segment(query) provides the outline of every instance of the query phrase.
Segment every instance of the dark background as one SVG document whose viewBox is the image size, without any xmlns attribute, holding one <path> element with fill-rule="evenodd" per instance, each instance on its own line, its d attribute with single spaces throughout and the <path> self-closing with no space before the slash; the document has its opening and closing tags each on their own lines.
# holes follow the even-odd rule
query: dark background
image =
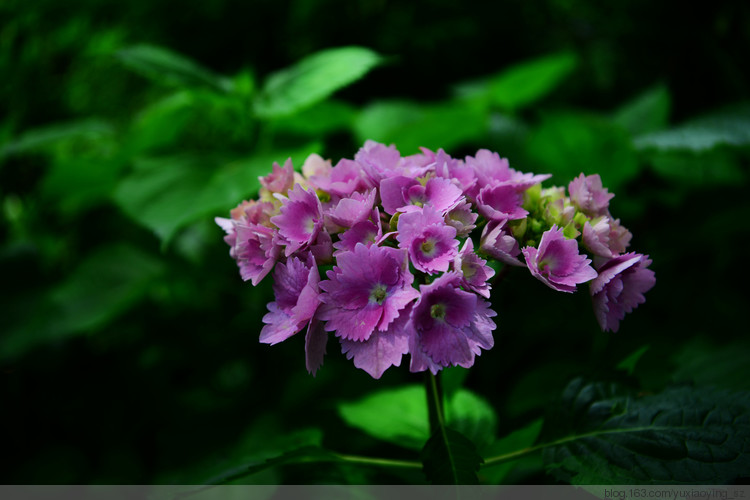
<svg viewBox="0 0 750 500">
<path fill-rule="evenodd" d="M 236 111 L 197 96 L 186 117 L 144 118 L 145 109 L 176 91 L 133 72 L 115 56 L 120 49 L 144 42 L 170 49 L 221 75 L 246 74 L 258 89 L 266 76 L 324 48 L 360 44 L 388 57 L 388 62 L 334 96 L 354 117 L 373 103 L 396 99 L 426 106 L 452 102 L 456 85 L 494 75 L 515 64 L 567 50 L 576 56 L 576 68 L 547 94 L 523 109 L 491 109 L 490 123 L 510 123 L 509 128 L 491 126 L 447 150 L 458 158 L 484 147 L 496 150 L 518 170 L 556 173 L 551 182 L 564 186 L 578 172 L 599 173 L 616 194 L 611 210 L 633 233 L 632 249 L 651 256 L 658 281 L 644 305 L 624 320 L 617 334 L 600 332 L 587 293 L 556 294 L 517 269 L 492 291 L 498 326 L 495 348 L 479 357 L 463 383 L 495 407 L 501 436 L 543 414 L 573 375 L 618 376 L 614 367 L 628 355 L 648 345 L 630 381 L 644 391 L 657 390 L 674 381 L 707 382 L 727 388 L 748 389 L 746 359 L 748 172 L 750 5 L 743 1 L 712 2 L 690 10 L 681 2 L 551 0 L 530 2 L 376 1 L 97 1 L 5 0 L 0 6 L 0 243 L 0 432 L 1 480 L 6 483 L 197 483 L 211 476 L 212 470 L 275 454 L 281 441 L 323 434 L 323 445 L 342 452 L 416 459 L 413 452 L 382 443 L 342 423 L 336 406 L 378 389 L 422 380 L 404 367 L 390 369 L 379 382 L 353 367 L 331 342 L 325 364 L 315 379 L 305 372 L 302 335 L 274 347 L 258 344 L 259 323 L 270 295 L 270 279 L 255 288 L 240 279 L 213 216 L 225 216 L 241 199 L 226 199 L 226 208 L 186 220 L 171 238 L 160 238 L 128 202 L 151 188 L 139 173 L 148 159 L 179 158 L 206 167 L 258 151 L 282 162 L 282 151 L 313 143 L 326 158 L 352 157 L 364 139 L 351 123 L 310 133 L 279 126 L 270 140 L 261 125 L 240 134 Z M 665 129 L 714 113 L 732 113 L 732 137 L 699 149 L 636 148 L 637 135 Z M 264 472 L 257 482 L 400 482 L 424 479 L 357 467 L 291 466 Z M 631 131 L 611 117 L 650 88 L 666 108 L 659 124 Z M 93 119 L 83 133 L 55 136 L 48 127 Z M 550 482 L 533 462 L 508 481 Z"/>
</svg>

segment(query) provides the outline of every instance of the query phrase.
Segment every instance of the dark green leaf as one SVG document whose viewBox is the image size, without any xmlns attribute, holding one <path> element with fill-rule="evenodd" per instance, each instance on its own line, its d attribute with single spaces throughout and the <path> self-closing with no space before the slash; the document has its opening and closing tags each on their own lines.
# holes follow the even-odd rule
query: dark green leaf
<svg viewBox="0 0 750 500">
<path fill-rule="evenodd" d="M 580 378 L 569 385 L 564 394 L 561 412 L 546 438 L 554 440 L 544 451 L 545 462 L 549 471 L 559 479 L 577 484 L 698 484 L 702 483 L 727 484 L 750 471 L 750 392 L 734 393 L 711 388 L 675 387 L 656 395 L 636 396 L 622 393 L 616 386 L 586 383 Z"/>
<path fill-rule="evenodd" d="M 480 476 L 484 482 L 491 484 L 499 484 L 518 464 L 518 456 L 522 456 L 534 443 L 537 439 L 542 428 L 543 420 L 538 418 L 524 427 L 516 430 L 504 437 L 496 441 L 489 447 L 485 453 L 486 458 L 485 465 L 481 471 Z"/>
<path fill-rule="evenodd" d="M 44 149 L 55 145 L 63 141 L 72 140 L 83 138 L 90 139 L 100 139 L 114 134 L 114 128 L 107 122 L 95 119 L 85 120 L 46 126 L 24 132 L 19 137 L 0 147 L 0 158 L 14 154 L 20 154 Z"/>
<path fill-rule="evenodd" d="M 543 98 L 558 86 L 564 79 L 570 75 L 577 65 L 578 61 L 576 54 L 569 52 L 558 53 L 537 59 L 523 62 L 510 67 L 483 83 L 475 85 L 472 93 L 486 93 L 490 102 L 508 111 L 518 110 L 531 104 Z"/>
<path fill-rule="evenodd" d="M 354 126 L 357 137 L 360 142 L 370 139 L 388 144 L 394 143 L 403 154 L 414 154 L 421 146 L 435 150 L 442 148 L 448 151 L 464 144 L 477 141 L 488 132 L 488 117 L 485 111 L 468 106 L 459 101 L 453 101 L 437 104 L 423 104 L 401 101 L 386 101 L 373 104 L 363 109 Z"/>
<path fill-rule="evenodd" d="M 650 347 L 650 345 L 645 345 L 635 351 L 629 355 L 619 363 L 618 362 L 617 369 L 626 371 L 630 375 L 632 375 L 636 365 L 641 358 L 646 352 Z"/>
<path fill-rule="evenodd" d="M 705 385 L 709 385 L 738 390 L 750 390 L 750 379 L 747 375 L 747 363 L 750 358 L 750 342 L 743 340 L 737 340 L 724 345 L 718 345 L 706 339 L 697 338 L 683 345 L 671 359 L 677 368 L 671 377 L 677 382 L 687 382 Z"/>
<path fill-rule="evenodd" d="M 667 126 L 671 102 L 670 95 L 665 86 L 660 85 L 646 91 L 617 110 L 614 116 L 614 122 L 623 127 L 632 134 L 642 134 L 662 129 Z"/>
<path fill-rule="evenodd" d="M 538 172 L 553 173 L 555 183 L 566 184 L 581 173 L 588 175 L 599 173 L 605 186 L 614 191 L 625 182 L 638 175 L 640 168 L 639 162 L 628 135 L 624 130 L 601 117 L 575 113 L 559 113 L 546 116 L 538 129 L 531 133 L 526 145 L 529 157 L 539 163 Z"/>
<path fill-rule="evenodd" d="M 228 78 L 217 75 L 182 55 L 173 52 L 165 48 L 149 45 L 137 45 L 117 51 L 116 55 L 127 67 L 152 80 L 170 85 L 185 87 L 206 87 L 219 92 L 231 92 L 233 87 L 232 82 Z"/>
<path fill-rule="evenodd" d="M 258 116 L 264 118 L 273 118 L 291 115 L 326 98 L 341 88 L 353 83 L 383 61 L 382 57 L 373 51 L 362 47 L 350 46 L 325 50 L 314 54 L 289 67 L 270 76 L 264 84 L 261 93 L 257 96 L 254 107 Z"/>
<path fill-rule="evenodd" d="M 648 152 L 648 157 L 655 172 L 671 182 L 679 182 L 691 186 L 705 186 L 712 185 L 717 186 L 738 184 L 744 182 L 747 176 L 742 166 L 741 159 L 728 148 L 724 147 L 703 151 L 699 153 L 687 150 L 674 150 L 654 151 Z"/>
<path fill-rule="evenodd" d="M 48 294 L 20 301 L 15 307 L 25 307 L 26 321 L 18 324 L 9 325 L 9 330 L 0 339 L 0 359 L 8 359 L 21 356 L 38 346 L 67 339 L 73 336 L 88 333 L 110 322 L 126 311 L 145 296 L 163 271 L 163 265 L 160 261 L 136 248 L 128 245 L 118 244 L 103 247 L 83 260 L 82 264 L 69 275 L 65 281 L 56 287 Z"/>
<path fill-rule="evenodd" d="M 482 461 L 482 457 L 477 453 L 474 443 L 460 433 L 446 427 L 437 430 L 427 442 L 424 447 L 421 454 L 424 472 L 429 482 L 433 484 L 478 484 L 477 472 Z"/>
<path fill-rule="evenodd" d="M 634 140 L 635 146 L 640 150 L 648 150 L 653 149 L 665 151 L 672 150 L 692 151 L 697 152 L 709 150 L 721 145 L 736 146 L 745 146 L 750 145 L 750 104 L 739 104 L 725 111 L 720 111 L 691 121 L 671 129 L 639 135 Z"/>
</svg>

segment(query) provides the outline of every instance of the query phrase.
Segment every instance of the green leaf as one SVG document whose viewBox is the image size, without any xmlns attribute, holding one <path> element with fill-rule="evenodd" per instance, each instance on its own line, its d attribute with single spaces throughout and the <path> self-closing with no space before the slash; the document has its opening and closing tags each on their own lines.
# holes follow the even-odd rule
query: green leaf
<svg viewBox="0 0 750 500">
<path fill-rule="evenodd" d="M 687 343 L 678 350 L 671 359 L 677 368 L 672 375 L 672 379 L 676 382 L 686 382 L 698 384 L 715 386 L 729 389 L 750 391 L 750 379 L 747 375 L 747 362 L 750 357 L 750 342 L 745 340 L 736 340 L 730 343 L 719 345 L 707 339 L 699 337 Z"/>
<path fill-rule="evenodd" d="M 378 439 L 413 449 L 421 449 L 429 437 L 427 402 L 423 385 L 408 385 L 394 389 L 388 389 L 371 394 L 356 402 L 339 404 L 338 408 L 339 414 L 346 423 Z M 494 439 L 497 422 L 497 418 L 494 411 L 487 402 L 478 396 L 464 389 L 459 389 L 452 395 L 446 395 L 445 409 L 448 425 L 465 434 L 480 446 L 486 445 Z"/>
<path fill-rule="evenodd" d="M 447 151 L 467 143 L 475 142 L 488 133 L 488 116 L 486 111 L 465 105 L 459 101 L 434 104 L 421 104 L 405 101 L 384 101 L 372 104 L 364 108 L 354 124 L 355 132 L 360 143 L 370 139 L 388 144 L 394 143 L 403 154 L 412 154 L 417 152 L 421 146 L 435 150 L 442 148 Z"/>
<path fill-rule="evenodd" d="M 532 132 L 526 144 L 528 156 L 539 164 L 537 171 L 552 173 L 555 177 L 555 183 L 566 184 L 581 173 L 588 175 L 599 173 L 605 186 L 615 191 L 624 183 L 636 177 L 640 171 L 640 165 L 627 133 L 607 119 L 593 115 L 569 112 L 552 114 L 545 116 L 539 128 Z"/>
<path fill-rule="evenodd" d="M 578 378 L 564 392 L 561 411 L 547 436 L 554 441 L 543 450 L 547 468 L 557 479 L 577 484 L 728 484 L 750 471 L 750 392 L 731 392 L 708 388 L 674 387 L 656 395 L 636 396 L 621 392 L 616 386 L 588 383 Z"/>
<path fill-rule="evenodd" d="M 296 114 L 278 119 L 272 122 L 272 126 L 275 131 L 291 133 L 311 137 L 321 137 L 330 133 L 350 129 L 357 113 L 354 107 L 341 101 L 327 100 L 318 103 Z"/>
<path fill-rule="evenodd" d="M 659 85 L 646 91 L 624 105 L 614 113 L 614 122 L 623 127 L 632 134 L 643 134 L 662 129 L 667 126 L 671 102 L 670 94 L 665 86 Z"/>
<path fill-rule="evenodd" d="M 747 175 L 737 154 L 725 147 L 698 152 L 683 150 L 657 150 L 648 152 L 648 158 L 654 171 L 671 182 L 679 182 L 689 186 L 703 187 L 708 186 L 721 186 L 741 184 L 745 181 Z"/>
<path fill-rule="evenodd" d="M 677 150 L 698 152 L 709 150 L 722 145 L 740 147 L 750 145 L 750 104 L 738 104 L 727 110 L 720 111 L 688 122 L 668 130 L 653 132 L 637 136 L 634 140 L 635 147 L 640 150 L 654 150 L 668 151 Z"/>
<path fill-rule="evenodd" d="M 532 446 L 539 436 L 543 423 L 543 419 L 536 419 L 524 427 L 516 430 L 496 441 L 488 448 L 484 454 L 487 458 L 480 474 L 484 482 L 491 484 L 500 484 L 503 480 L 518 464 L 517 458 L 525 453 Z"/>
<path fill-rule="evenodd" d="M 431 484 L 478 484 L 477 472 L 483 460 L 476 450 L 474 443 L 460 433 L 450 428 L 444 427 L 435 431 L 435 432 L 425 445 L 421 453 L 424 473 Z"/>
<path fill-rule="evenodd" d="M 325 50 L 314 54 L 289 67 L 270 76 L 264 84 L 254 103 L 254 108 L 257 115 L 263 118 L 274 118 L 290 115 L 323 100 L 341 88 L 353 83 L 383 61 L 382 57 L 374 51 L 362 47 L 351 46 Z"/>
<path fill-rule="evenodd" d="M 16 138 L 0 147 L 0 159 L 10 155 L 21 154 L 41 150 L 54 146 L 63 141 L 82 139 L 97 140 L 106 137 L 110 137 L 115 133 L 112 125 L 106 121 L 95 119 L 86 119 L 86 120 L 50 125 L 26 131 Z"/>
<path fill-rule="evenodd" d="M 650 345 L 645 345 L 635 351 L 622 360 L 616 367 L 618 370 L 622 370 L 626 371 L 630 375 L 632 375 L 635 367 L 642 357 L 650 347 Z"/>
<path fill-rule="evenodd" d="M 497 417 L 494 410 L 487 401 L 473 393 L 463 389 L 455 392 L 452 397 L 446 398 L 447 402 L 445 410 L 448 425 L 468 438 L 481 450 L 485 448 L 495 439 L 497 426 Z"/>
<path fill-rule="evenodd" d="M 429 430 L 427 406 L 424 388 L 420 385 L 410 385 L 392 389 L 388 389 L 371 394 L 354 403 L 340 403 L 338 407 L 338 413 L 345 422 L 351 426 L 359 429 L 376 438 L 412 449 L 421 449 L 429 437 Z"/>
<path fill-rule="evenodd" d="M 299 166 L 307 155 L 319 148 L 316 143 L 304 149 L 290 152 L 276 152 L 272 154 L 231 161 L 219 158 L 179 157 L 168 157 L 136 160 L 134 172 L 120 182 L 114 194 L 115 202 L 129 215 L 159 236 L 164 245 L 168 244 L 180 228 L 200 218 L 225 214 L 242 200 L 255 195 L 259 187 L 258 177 L 270 174 L 274 160 L 282 163 L 290 156 Z"/>
<path fill-rule="evenodd" d="M 162 262 L 134 247 L 122 243 L 102 247 L 89 256 L 60 284 L 55 287 L 46 295 L 42 291 L 38 297 L 26 297 L 15 305 L 24 309 L 25 316 L 21 322 L 11 320 L 7 331 L 0 339 L 0 359 L 10 359 L 22 356 L 36 347 L 94 331 L 114 320 L 146 296 L 164 269 Z"/>
<path fill-rule="evenodd" d="M 572 73 L 578 63 L 577 54 L 570 52 L 563 52 L 520 63 L 510 67 L 490 79 L 487 83 L 487 90 L 491 102 L 509 111 L 521 109 L 545 97 Z"/>
<path fill-rule="evenodd" d="M 231 80 L 225 77 L 216 74 L 182 55 L 173 52 L 165 48 L 143 44 L 122 49 L 116 53 L 116 57 L 128 68 L 152 80 L 169 85 L 184 87 L 206 87 L 218 92 L 225 93 L 231 92 L 233 88 Z"/>
</svg>

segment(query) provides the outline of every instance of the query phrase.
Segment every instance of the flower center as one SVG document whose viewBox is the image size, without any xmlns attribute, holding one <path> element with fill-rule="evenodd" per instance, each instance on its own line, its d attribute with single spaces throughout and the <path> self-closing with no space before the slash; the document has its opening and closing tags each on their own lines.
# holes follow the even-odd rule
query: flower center
<svg viewBox="0 0 750 500">
<path fill-rule="evenodd" d="M 430 313 L 431 317 L 435 319 L 443 320 L 446 314 L 445 305 L 441 303 L 431 305 Z"/>
<path fill-rule="evenodd" d="M 422 253 L 429 257 L 434 252 L 435 248 L 435 242 L 433 239 L 429 238 L 425 240 L 424 240 L 421 245 L 421 249 Z"/>
<path fill-rule="evenodd" d="M 379 304 L 382 304 L 387 295 L 387 290 L 386 286 L 382 284 L 377 284 L 370 294 L 370 300 L 375 302 Z"/>
</svg>

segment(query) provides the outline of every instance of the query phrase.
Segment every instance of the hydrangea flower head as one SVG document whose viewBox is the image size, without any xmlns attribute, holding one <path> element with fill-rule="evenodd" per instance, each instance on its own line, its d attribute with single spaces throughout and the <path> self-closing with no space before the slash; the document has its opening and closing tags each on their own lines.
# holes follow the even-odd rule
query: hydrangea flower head
<svg viewBox="0 0 750 500">
<path fill-rule="evenodd" d="M 411 363 L 410 370 L 414 372 L 430 369 L 435 374 L 444 367 L 457 365 L 468 368 L 473 365 L 475 356 L 480 354 L 481 349 L 490 349 L 494 343 L 492 332 L 497 326 L 490 318 L 497 314 L 489 308 L 488 303 L 473 293 L 461 289 L 461 276 L 454 272 L 448 272 L 437 278 L 431 284 L 420 286 L 420 298 L 414 306 L 411 316 L 413 332 L 410 342 Z"/>
<path fill-rule="evenodd" d="M 579 254 L 578 245 L 575 239 L 567 239 L 560 228 L 554 226 L 542 235 L 538 249 L 533 247 L 524 247 L 522 251 L 530 272 L 538 279 L 554 290 L 566 292 L 575 292 L 577 284 L 589 281 L 597 277 L 597 272 L 590 266 L 591 260 L 584 255 Z"/>
<path fill-rule="evenodd" d="M 407 305 L 417 298 L 419 292 L 411 286 L 414 277 L 407 269 L 406 251 L 389 247 L 372 246 L 368 247 L 362 244 L 356 244 L 354 251 L 342 253 L 337 258 L 337 266 L 327 272 L 328 280 L 321 282 L 319 287 L 325 292 L 320 296 L 323 304 L 319 318 L 327 322 L 325 327 L 327 331 L 335 331 L 337 336 L 343 339 L 357 341 L 366 341 L 376 331 L 385 331 Z"/>
<path fill-rule="evenodd" d="M 616 333 L 619 329 L 619 322 L 636 307 L 645 302 L 644 293 L 651 289 L 655 283 L 655 273 L 647 267 L 652 263 L 648 256 L 631 252 L 613 258 L 603 263 L 598 269 L 598 276 L 591 282 L 590 289 L 593 298 L 595 315 L 600 326 L 605 331 L 610 330 Z"/>
</svg>

